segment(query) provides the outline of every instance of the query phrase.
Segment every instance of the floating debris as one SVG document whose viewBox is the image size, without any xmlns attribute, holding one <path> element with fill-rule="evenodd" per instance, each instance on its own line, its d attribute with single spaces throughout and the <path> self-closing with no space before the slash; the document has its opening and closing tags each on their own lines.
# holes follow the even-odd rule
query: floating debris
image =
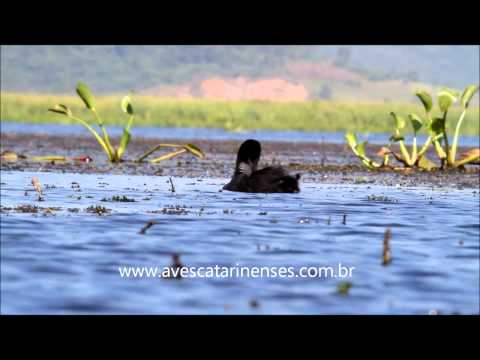
<svg viewBox="0 0 480 360">
<path fill-rule="evenodd" d="M 258 215 L 266 215 L 269 213 L 267 212 L 259 212 Z"/>
<path fill-rule="evenodd" d="M 316 222 L 314 219 L 306 217 L 302 217 L 297 220 L 298 225 L 299 224 L 308 224 Z"/>
<path fill-rule="evenodd" d="M 385 196 L 383 196 L 369 195 L 367 199 L 368 199 L 368 201 L 384 202 L 393 203 L 398 203 L 398 200 L 389 198 Z"/>
<path fill-rule="evenodd" d="M 346 223 L 347 215 L 345 214 L 343 214 L 342 224 L 345 225 L 346 225 Z"/>
<path fill-rule="evenodd" d="M 174 193 L 176 192 L 175 187 L 171 178 L 170 176 L 169 179 L 169 180 L 171 187 L 170 191 L 173 193 Z"/>
<path fill-rule="evenodd" d="M 142 228 L 139 232 L 139 234 L 143 234 L 142 235 L 146 234 L 146 230 L 147 230 L 154 225 L 157 224 L 155 221 L 148 221 L 150 222 L 146 222 L 148 223 L 142 227 Z"/>
<path fill-rule="evenodd" d="M 390 240 L 392 235 L 391 234 L 391 230 L 388 228 L 385 232 L 384 236 L 383 245 L 383 257 L 382 264 L 383 266 L 387 266 L 391 261 L 391 257 Z"/>
<path fill-rule="evenodd" d="M 33 177 L 31 182 L 38 196 L 38 201 L 43 201 L 43 194 L 42 190 L 41 185 L 37 177 Z"/>
<path fill-rule="evenodd" d="M 341 295 L 343 296 L 348 295 L 350 289 L 353 285 L 351 282 L 347 281 L 343 282 L 342 282 L 337 285 L 337 294 Z"/>
<path fill-rule="evenodd" d="M 186 215 L 190 213 L 187 209 L 186 211 L 186 205 L 167 205 L 167 206 L 160 210 L 156 210 L 148 211 L 147 212 L 156 214 L 177 215 Z"/>
<path fill-rule="evenodd" d="M 270 245 L 266 244 L 266 246 L 265 244 L 263 250 L 262 250 L 262 246 L 260 244 L 257 244 L 257 251 L 260 251 L 258 252 L 263 251 L 270 251 L 271 249 Z"/>
<path fill-rule="evenodd" d="M 258 309 L 260 306 L 260 304 L 258 300 L 254 299 L 253 299 L 249 301 L 249 305 L 251 308 Z"/>
<path fill-rule="evenodd" d="M 326 223 L 328 225 L 332 224 L 331 223 L 331 216 L 329 216 Z"/>
<path fill-rule="evenodd" d="M 85 211 L 89 213 L 94 213 L 100 216 L 111 212 L 111 210 L 106 208 L 107 207 L 99 206 L 92 206 L 94 205 L 87 207 Z"/>
<path fill-rule="evenodd" d="M 16 207 L 8 207 L 0 206 L 0 212 L 5 213 L 9 212 L 26 213 L 38 213 L 42 211 L 46 214 L 53 214 L 54 211 L 57 211 L 61 209 L 60 207 L 41 207 L 29 205 L 20 205 Z"/>
<path fill-rule="evenodd" d="M 91 157 L 87 156 L 80 156 L 76 157 L 74 157 L 71 159 L 78 162 L 82 162 L 89 163 L 93 161 L 93 159 Z"/>
<path fill-rule="evenodd" d="M 369 180 L 368 178 L 361 176 L 357 177 L 355 177 L 353 181 L 355 185 L 356 184 L 362 184 L 373 183 L 376 181 L 374 180 Z"/>
<path fill-rule="evenodd" d="M 135 200 L 130 198 L 128 198 L 124 195 L 122 196 L 114 196 L 111 198 L 104 198 L 100 201 L 105 202 L 135 202 Z"/>
</svg>

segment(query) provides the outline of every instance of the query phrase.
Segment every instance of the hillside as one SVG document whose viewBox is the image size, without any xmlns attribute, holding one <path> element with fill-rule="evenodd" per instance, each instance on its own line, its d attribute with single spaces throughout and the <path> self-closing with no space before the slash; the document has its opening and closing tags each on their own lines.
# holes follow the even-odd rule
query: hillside
<svg viewBox="0 0 480 360">
<path fill-rule="evenodd" d="M 479 46 L 474 46 L 74 46 L 1 46 L 1 91 L 52 93 L 71 93 L 77 81 L 81 79 L 89 84 L 99 94 L 123 92 L 131 89 L 141 92 L 164 87 L 189 86 L 198 87 L 201 81 L 214 77 L 232 78 L 245 77 L 249 79 L 279 78 L 304 85 L 313 98 L 357 97 L 360 93 L 367 98 L 391 99 L 399 94 L 403 98 L 414 85 L 422 83 L 462 88 L 469 83 L 478 83 L 479 71 Z M 398 84 L 391 94 L 389 84 Z"/>
</svg>

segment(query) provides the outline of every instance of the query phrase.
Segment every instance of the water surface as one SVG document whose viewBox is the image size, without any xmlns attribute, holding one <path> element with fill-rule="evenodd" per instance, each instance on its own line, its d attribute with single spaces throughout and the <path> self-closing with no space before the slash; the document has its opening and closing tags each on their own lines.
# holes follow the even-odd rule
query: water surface
<svg viewBox="0 0 480 360">
<path fill-rule="evenodd" d="M 1 172 L 1 204 L 5 212 L 1 213 L 1 313 L 8 314 L 265 314 L 427 314 L 433 311 L 443 314 L 479 314 L 479 195 L 477 190 L 465 190 L 303 183 L 300 194 L 244 194 L 218 191 L 228 179 L 212 178 L 172 178 L 176 192 L 172 193 L 168 177 L 14 172 Z M 350 279 L 328 278 L 239 278 L 127 279 L 119 277 L 118 266 L 169 266 L 172 262 L 172 253 L 179 253 L 181 261 L 185 266 L 312 266 L 355 266 Z M 392 261 L 387 267 L 381 265 L 384 233 L 388 227 L 392 232 L 391 247 Z M 7 210 L 24 204 L 45 207 L 60 207 L 51 213 L 19 213 Z M 37 201 L 31 185 L 31 176 L 37 176 L 44 187 L 44 201 Z M 106 206 L 112 213 L 101 216 L 84 211 L 90 205 Z M 347 295 L 336 294 L 337 286 L 346 280 L 353 284 Z M 102 202 L 115 195 L 124 195 L 136 202 Z M 150 220 L 158 222 L 142 235 L 138 231 Z M 258 307 L 251 307 L 252 299 L 259 303 Z M 178 210 L 163 211 L 171 206 Z"/>
<path fill-rule="evenodd" d="M 344 132 L 334 132 L 330 133 L 322 132 L 286 131 L 270 130 L 251 130 L 239 132 L 231 132 L 223 129 L 211 128 L 186 128 L 134 126 L 131 131 L 133 137 L 157 138 L 192 139 L 217 140 L 233 140 L 242 141 L 248 138 L 254 138 L 260 141 L 293 142 L 303 142 L 324 143 L 345 144 Z M 83 126 L 79 125 L 43 124 L 10 122 L 6 121 L 1 121 L 1 132 L 22 133 L 69 135 L 71 134 L 78 135 L 88 135 L 87 131 Z M 367 141 L 372 144 L 386 145 L 391 134 L 380 134 L 376 133 L 364 134 L 357 134 L 359 141 Z M 480 138 L 477 136 L 462 136 L 460 140 L 460 145 L 468 147 L 480 147 Z M 123 128 L 119 126 L 108 126 L 108 131 L 111 136 L 122 136 Z M 422 145 L 427 138 L 423 135 L 418 135 L 418 142 Z M 406 143 L 410 145 L 412 140 L 410 136 L 406 136 Z"/>
</svg>

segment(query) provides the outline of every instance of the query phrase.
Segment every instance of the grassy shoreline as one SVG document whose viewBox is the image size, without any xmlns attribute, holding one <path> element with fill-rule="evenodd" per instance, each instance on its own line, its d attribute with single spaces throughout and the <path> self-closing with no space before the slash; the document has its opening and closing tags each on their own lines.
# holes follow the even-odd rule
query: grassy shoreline
<svg viewBox="0 0 480 360">
<path fill-rule="evenodd" d="M 239 101 L 231 102 L 200 99 L 184 99 L 162 98 L 150 96 L 133 96 L 133 103 L 137 116 L 133 126 L 200 127 L 207 128 L 223 128 L 228 130 L 255 129 L 290 130 L 334 132 L 354 131 L 360 133 L 388 133 L 393 131 L 393 121 L 389 114 L 392 110 L 406 118 L 408 113 L 415 113 L 423 118 L 422 104 L 410 103 L 380 103 L 313 101 L 304 103 L 276 103 L 257 101 Z M 1 93 L 1 121 L 69 124 L 74 123 L 62 116 L 46 111 L 50 107 L 59 103 L 67 105 L 76 114 L 89 118 L 79 97 L 73 96 L 44 95 L 9 93 Z M 97 109 L 106 124 L 124 125 L 127 119 L 120 109 L 121 95 L 97 97 Z M 479 106 L 470 109 L 464 121 L 461 134 L 466 135 L 480 135 Z M 458 107 L 451 109 L 449 127 L 453 129 L 462 109 Z"/>
</svg>

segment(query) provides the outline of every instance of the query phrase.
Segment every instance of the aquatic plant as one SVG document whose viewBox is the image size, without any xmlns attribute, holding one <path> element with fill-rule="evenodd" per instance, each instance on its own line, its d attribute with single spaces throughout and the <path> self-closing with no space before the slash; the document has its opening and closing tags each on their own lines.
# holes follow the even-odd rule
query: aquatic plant
<svg viewBox="0 0 480 360">
<path fill-rule="evenodd" d="M 343 281 L 345 282 L 340 282 L 337 286 L 336 293 L 340 295 L 344 296 L 348 295 L 350 288 L 354 285 L 349 281 Z"/>
<path fill-rule="evenodd" d="M 134 117 L 134 113 L 130 96 L 125 96 L 121 102 L 121 108 L 124 114 L 129 115 L 129 119 L 123 131 L 118 147 L 116 148 L 112 145 L 111 141 L 103 121 L 97 112 L 94 98 L 92 92 L 86 84 L 79 82 L 76 88 L 76 92 L 83 102 L 86 108 L 93 114 L 94 118 L 102 133 L 102 137 L 86 120 L 74 116 L 71 110 L 66 105 L 58 104 L 47 110 L 52 112 L 61 114 L 81 124 L 89 130 L 106 153 L 110 162 L 120 162 L 125 151 L 131 139 L 130 129 L 132 125 Z"/>
<path fill-rule="evenodd" d="M 394 112 L 390 113 L 394 121 L 395 130 L 389 139 L 388 147 L 384 147 L 376 154 L 384 158 L 382 163 L 375 162 L 366 156 L 365 149 L 367 142 L 358 143 L 355 133 L 346 133 L 345 138 L 347 143 L 353 152 L 367 168 L 374 169 L 388 166 L 389 155 L 393 155 L 395 159 L 406 167 L 430 170 L 438 166 L 425 156 L 429 148 L 433 144 L 436 153 L 441 163 L 439 168 L 457 168 L 469 163 L 472 164 L 480 162 L 480 149 L 476 148 L 464 153 L 462 158 L 457 161 L 456 157 L 461 127 L 471 100 L 479 88 L 476 84 L 466 87 L 461 97 L 452 89 L 444 89 L 438 92 L 437 96 L 438 106 L 442 116 L 432 118 L 433 100 L 430 94 L 425 91 L 419 91 L 414 94 L 420 100 L 425 110 L 425 120 L 413 112 L 407 115 L 413 131 L 412 145 L 410 151 L 405 144 L 405 138 L 402 132 L 406 125 L 405 119 Z M 450 107 L 460 98 L 462 111 L 456 124 L 452 145 L 450 147 L 447 131 L 447 117 Z M 428 130 L 428 137 L 420 150 L 417 143 L 417 133 L 425 126 Z M 394 143 L 399 143 L 400 154 L 394 152 L 391 148 Z"/>
<path fill-rule="evenodd" d="M 447 127 L 446 123 L 447 119 L 447 115 L 449 108 L 457 99 L 455 99 L 454 95 L 449 92 L 441 93 L 438 94 L 438 99 L 439 105 L 443 113 L 443 116 L 440 121 L 441 128 L 443 135 L 445 147 L 445 151 L 447 154 L 447 166 L 452 167 L 458 167 L 468 163 L 474 162 L 480 160 L 480 149 L 472 149 L 470 153 L 463 159 L 456 161 L 456 154 L 458 146 L 458 141 L 461 127 L 471 100 L 474 94 L 479 90 L 479 86 L 469 85 L 464 91 L 460 98 L 461 105 L 463 110 L 457 122 L 452 144 L 451 148 L 448 145 L 448 137 L 446 131 Z"/>
<path fill-rule="evenodd" d="M 76 88 L 76 92 L 83 102 L 86 108 L 92 113 L 95 120 L 103 135 L 101 135 L 85 120 L 74 116 L 70 108 L 63 104 L 58 104 L 48 110 L 52 112 L 61 114 L 72 120 L 80 123 L 90 131 L 107 155 L 110 162 L 118 162 L 122 161 L 122 157 L 132 137 L 130 131 L 135 116 L 130 96 L 123 97 L 120 105 L 123 113 L 130 117 L 123 130 L 118 147 L 114 147 L 111 142 L 103 120 L 99 115 L 96 109 L 96 104 L 93 94 L 86 84 L 79 82 Z M 149 155 L 163 147 L 168 147 L 179 148 L 179 150 L 173 151 L 151 160 L 150 163 L 157 163 L 161 161 L 166 160 L 183 153 L 188 152 L 200 158 L 204 157 L 203 153 L 199 148 L 192 144 L 181 145 L 177 144 L 159 144 L 141 156 L 137 161 L 140 162 Z"/>
<path fill-rule="evenodd" d="M 184 153 L 188 153 L 198 158 L 202 159 L 204 158 L 204 154 L 201 149 L 196 146 L 192 144 L 182 144 L 184 145 L 176 144 L 158 144 L 139 157 L 136 161 L 141 162 L 150 155 L 155 152 L 163 148 L 174 148 L 178 149 L 165 154 L 150 160 L 149 163 L 157 163 L 174 157 L 180 155 Z"/>
<path fill-rule="evenodd" d="M 354 154 L 358 157 L 367 168 L 372 169 L 379 168 L 383 165 L 379 163 L 372 160 L 368 157 L 367 158 L 365 150 L 368 142 L 366 141 L 359 143 L 355 134 L 348 131 L 345 136 L 346 141 L 349 146 Z"/>
</svg>

